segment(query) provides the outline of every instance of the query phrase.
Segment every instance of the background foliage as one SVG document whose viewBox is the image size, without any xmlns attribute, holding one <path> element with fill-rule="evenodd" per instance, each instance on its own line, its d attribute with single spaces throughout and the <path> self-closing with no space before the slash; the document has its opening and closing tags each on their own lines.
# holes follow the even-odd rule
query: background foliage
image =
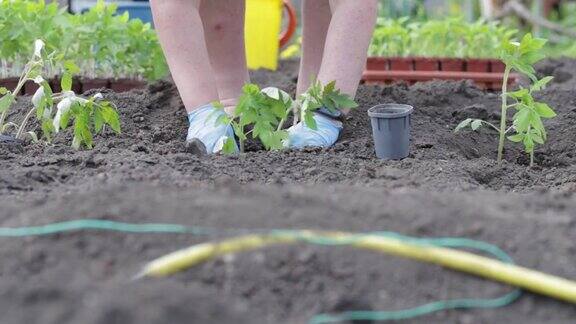
<svg viewBox="0 0 576 324">
<path fill-rule="evenodd" d="M 29 59 L 29 54 L 36 39 L 42 39 L 46 44 L 48 51 L 56 51 L 62 61 L 74 61 L 80 68 L 82 76 L 97 78 L 114 78 L 127 77 L 132 78 L 159 79 L 167 74 L 167 67 L 156 34 L 150 25 L 136 19 L 129 19 L 128 13 L 121 15 L 116 14 L 117 6 L 113 4 L 106 5 L 100 0 L 95 6 L 85 13 L 74 15 L 67 12 L 54 3 L 47 4 L 44 0 L 35 1 L 23 0 L 0 0 L 0 77 L 14 77 L 20 75 L 24 66 Z M 46 75 L 51 76 L 59 74 L 64 70 L 64 66 L 56 66 L 54 70 L 46 71 Z"/>
</svg>

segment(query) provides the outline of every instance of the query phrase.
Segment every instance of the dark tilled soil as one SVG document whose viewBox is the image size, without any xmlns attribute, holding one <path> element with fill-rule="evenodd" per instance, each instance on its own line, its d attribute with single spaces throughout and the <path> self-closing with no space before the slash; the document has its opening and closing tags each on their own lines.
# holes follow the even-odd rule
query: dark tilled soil
<svg viewBox="0 0 576 324">
<path fill-rule="evenodd" d="M 352 113 L 340 142 L 330 149 L 308 149 L 301 151 L 262 152 L 252 144 L 250 152 L 235 156 L 196 157 L 186 152 L 184 143 L 187 121 L 174 87 L 166 81 L 149 86 L 146 90 L 123 94 L 105 93 L 120 107 L 123 135 L 98 135 L 95 150 L 78 152 L 68 147 L 70 137 L 60 136 L 54 145 L 0 142 L 0 227 L 34 225 L 79 218 L 97 218 L 133 222 L 168 222 L 222 228 L 303 228 L 360 231 L 390 230 L 418 236 L 461 236 L 485 240 L 505 248 L 521 265 L 575 279 L 576 183 L 575 151 L 576 121 L 575 63 L 566 59 L 541 63 L 538 72 L 557 76 L 556 82 L 538 96 L 556 109 L 559 117 L 547 122 L 550 142 L 536 151 L 537 168 L 529 169 L 521 147 L 508 144 L 504 166 L 495 164 L 496 133 L 490 131 L 453 133 L 454 126 L 467 117 L 481 117 L 498 123 L 499 94 L 486 93 L 465 82 L 433 82 L 407 86 L 361 86 L 358 98 L 361 107 Z M 316 313 L 347 309 L 401 309 L 440 299 L 497 296 L 509 288 L 437 267 L 351 249 L 302 246 L 272 248 L 211 262 L 169 279 L 131 282 L 131 278 L 145 262 L 181 247 L 219 237 L 193 237 L 182 235 L 136 235 L 86 232 L 38 238 L 0 239 L 0 309 L 3 323 L 304 323 Z M 576 315 L 575 307 L 529 294 L 505 309 L 461 312 L 441 312 L 415 321 L 425 323 L 571 323 Z M 366 110 L 372 105 L 391 102 L 414 105 L 412 156 L 402 161 L 382 161 L 375 158 Z M 285 62 L 280 73 L 254 72 L 253 80 L 262 85 L 275 85 L 294 92 L 295 62 Z M 25 98 L 10 117 L 19 119 L 29 106 Z"/>
</svg>

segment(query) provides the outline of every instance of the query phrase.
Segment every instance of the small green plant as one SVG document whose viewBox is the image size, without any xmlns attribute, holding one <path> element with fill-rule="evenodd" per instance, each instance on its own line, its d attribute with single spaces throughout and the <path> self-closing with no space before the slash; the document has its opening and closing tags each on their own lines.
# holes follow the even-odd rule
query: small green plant
<svg viewBox="0 0 576 324">
<path fill-rule="evenodd" d="M 24 67 L 24 71 L 15 89 L 11 91 L 5 88 L 0 88 L 0 134 L 5 134 L 12 126 L 15 131 L 15 138 L 22 139 L 27 133 L 34 141 L 38 141 L 38 137 L 35 131 L 25 131 L 30 119 L 35 116 L 41 126 L 43 136 L 49 143 L 52 139 L 52 135 L 57 133 L 61 130 L 67 129 L 72 121 L 74 134 L 72 146 L 78 150 L 82 145 L 90 149 L 93 147 L 93 133 L 99 133 L 103 131 L 105 124 L 117 133 L 120 133 L 120 123 L 116 107 L 111 103 L 104 100 L 102 94 L 96 94 L 89 98 L 80 97 L 72 91 L 73 74 L 79 71 L 78 67 L 71 62 L 60 63 L 66 68 L 61 80 L 62 93 L 53 93 L 49 83 L 43 78 L 41 74 L 45 67 L 59 61 L 60 57 L 50 54 L 46 54 L 44 50 L 44 42 L 36 39 L 33 54 L 29 61 Z M 13 122 L 6 122 L 9 110 L 16 99 L 16 95 L 22 88 L 26 82 L 34 82 L 39 86 L 32 98 L 32 107 L 27 113 L 19 125 Z"/>
<path fill-rule="evenodd" d="M 478 130 L 482 125 L 486 125 L 496 130 L 499 134 L 498 157 L 498 163 L 502 161 L 504 148 L 506 139 L 518 143 L 523 143 L 525 151 L 530 157 L 530 166 L 534 165 L 534 151 L 536 144 L 544 144 L 547 138 L 547 134 L 542 119 L 553 118 L 557 114 L 545 103 L 539 102 L 534 99 L 534 93 L 541 90 L 551 81 L 553 77 L 545 77 L 539 80 L 537 79 L 533 65 L 545 57 L 541 52 L 546 40 L 537 38 L 533 38 L 531 34 L 526 34 L 520 42 L 512 42 L 508 41 L 503 43 L 501 58 L 506 65 L 503 79 L 502 94 L 501 117 L 500 128 L 486 121 L 478 119 L 465 119 L 456 128 L 455 132 L 470 126 L 472 130 Z M 521 88 L 516 91 L 508 92 L 508 86 L 509 76 L 512 71 L 516 71 L 525 75 L 533 82 L 529 88 Z M 507 114 L 508 109 L 515 109 L 512 126 L 508 126 Z M 508 99 L 515 101 L 509 105 Z"/>
<path fill-rule="evenodd" d="M 334 81 L 323 87 L 319 81 L 313 83 L 309 90 L 303 94 L 295 101 L 285 92 L 277 88 L 270 87 L 261 90 L 256 84 L 248 84 L 243 87 L 243 92 L 232 115 L 222 114 L 214 121 L 219 124 L 227 124 L 231 125 L 239 141 L 240 151 L 244 152 L 245 142 L 249 137 L 260 140 L 266 150 L 279 150 L 284 148 L 289 133 L 283 128 L 292 111 L 294 118 L 294 125 L 300 118 L 309 128 L 318 129 L 312 113 L 322 107 L 324 107 L 333 113 L 339 110 L 355 108 L 357 104 L 349 97 L 338 90 Z M 228 138 L 223 144 L 222 152 L 226 154 L 234 153 L 234 138 Z M 213 103 L 217 109 L 224 110 L 223 106 L 219 103 Z"/>
<path fill-rule="evenodd" d="M 316 130 L 317 126 L 313 116 L 314 111 L 324 107 L 334 114 L 336 111 L 355 108 L 358 106 L 356 102 L 336 88 L 336 82 L 332 81 L 323 87 L 320 81 L 315 81 L 308 90 L 299 97 L 296 103 L 294 123 L 298 122 L 298 118 L 303 121 L 310 128 Z"/>
<path fill-rule="evenodd" d="M 243 92 L 235 109 L 232 116 L 227 115 L 226 113 L 222 114 L 217 118 L 216 123 L 225 124 L 229 124 L 233 127 L 235 135 L 239 138 L 240 151 L 244 152 L 245 142 L 249 136 L 255 139 L 259 139 L 267 150 L 277 150 L 282 148 L 282 143 L 287 137 L 287 132 L 281 128 L 288 116 L 292 102 L 290 96 L 281 90 L 274 88 L 260 89 L 256 84 L 248 84 L 243 87 Z M 228 138 L 224 144 L 222 151 L 226 154 L 234 153 L 234 138 Z M 220 104 L 216 102 L 215 106 L 223 110 L 225 108 Z"/>
</svg>

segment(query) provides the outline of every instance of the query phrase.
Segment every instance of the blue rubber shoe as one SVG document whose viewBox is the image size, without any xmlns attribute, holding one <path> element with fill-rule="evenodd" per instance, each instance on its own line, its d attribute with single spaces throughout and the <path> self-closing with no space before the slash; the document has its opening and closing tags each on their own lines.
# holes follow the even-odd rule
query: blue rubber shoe
<svg viewBox="0 0 576 324">
<path fill-rule="evenodd" d="M 300 122 L 288 129 L 289 138 L 285 143 L 287 147 L 300 149 L 306 147 L 329 147 L 335 144 L 338 139 L 343 126 L 341 122 L 321 113 L 314 113 L 313 117 L 317 125 L 317 130 L 309 128 L 304 122 Z"/>
<path fill-rule="evenodd" d="M 219 117 L 226 113 L 222 110 L 216 109 L 211 103 L 195 110 L 188 115 L 190 125 L 188 130 L 187 141 L 187 145 L 188 151 L 197 155 L 203 155 L 217 153 L 221 151 L 226 141 L 230 138 L 234 139 L 236 153 L 239 151 L 238 146 L 235 140 L 233 128 L 229 125 L 217 124 L 216 122 Z"/>
</svg>

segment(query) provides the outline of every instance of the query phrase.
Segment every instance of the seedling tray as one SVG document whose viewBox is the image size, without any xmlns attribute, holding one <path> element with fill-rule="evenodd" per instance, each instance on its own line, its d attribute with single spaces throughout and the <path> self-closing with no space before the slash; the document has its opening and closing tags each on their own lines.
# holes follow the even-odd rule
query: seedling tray
<svg viewBox="0 0 576 324">
<path fill-rule="evenodd" d="M 102 79 L 96 78 L 92 79 L 88 78 L 75 78 L 73 84 L 73 89 L 76 93 L 80 93 L 94 89 L 111 89 L 117 92 L 124 92 L 136 89 L 141 89 L 146 86 L 146 82 L 141 80 L 131 79 Z M 0 79 L 0 87 L 4 87 L 12 91 L 16 86 L 18 82 L 18 78 L 7 78 L 5 79 Z M 20 93 L 17 95 L 33 95 L 39 86 L 32 82 L 27 82 Z M 54 92 L 60 92 L 60 78 L 56 77 L 49 81 L 50 84 Z"/>
<path fill-rule="evenodd" d="M 389 58 L 381 57 L 368 57 L 366 69 L 363 75 L 363 80 L 367 83 L 380 83 L 407 82 L 411 84 L 418 82 L 436 80 L 472 80 L 478 87 L 488 90 L 499 90 L 502 85 L 503 74 L 505 66 L 501 61 L 489 59 L 469 59 L 441 58 L 411 57 L 393 57 Z M 514 84 L 517 80 L 517 75 L 512 75 L 510 79 L 510 84 Z"/>
</svg>

